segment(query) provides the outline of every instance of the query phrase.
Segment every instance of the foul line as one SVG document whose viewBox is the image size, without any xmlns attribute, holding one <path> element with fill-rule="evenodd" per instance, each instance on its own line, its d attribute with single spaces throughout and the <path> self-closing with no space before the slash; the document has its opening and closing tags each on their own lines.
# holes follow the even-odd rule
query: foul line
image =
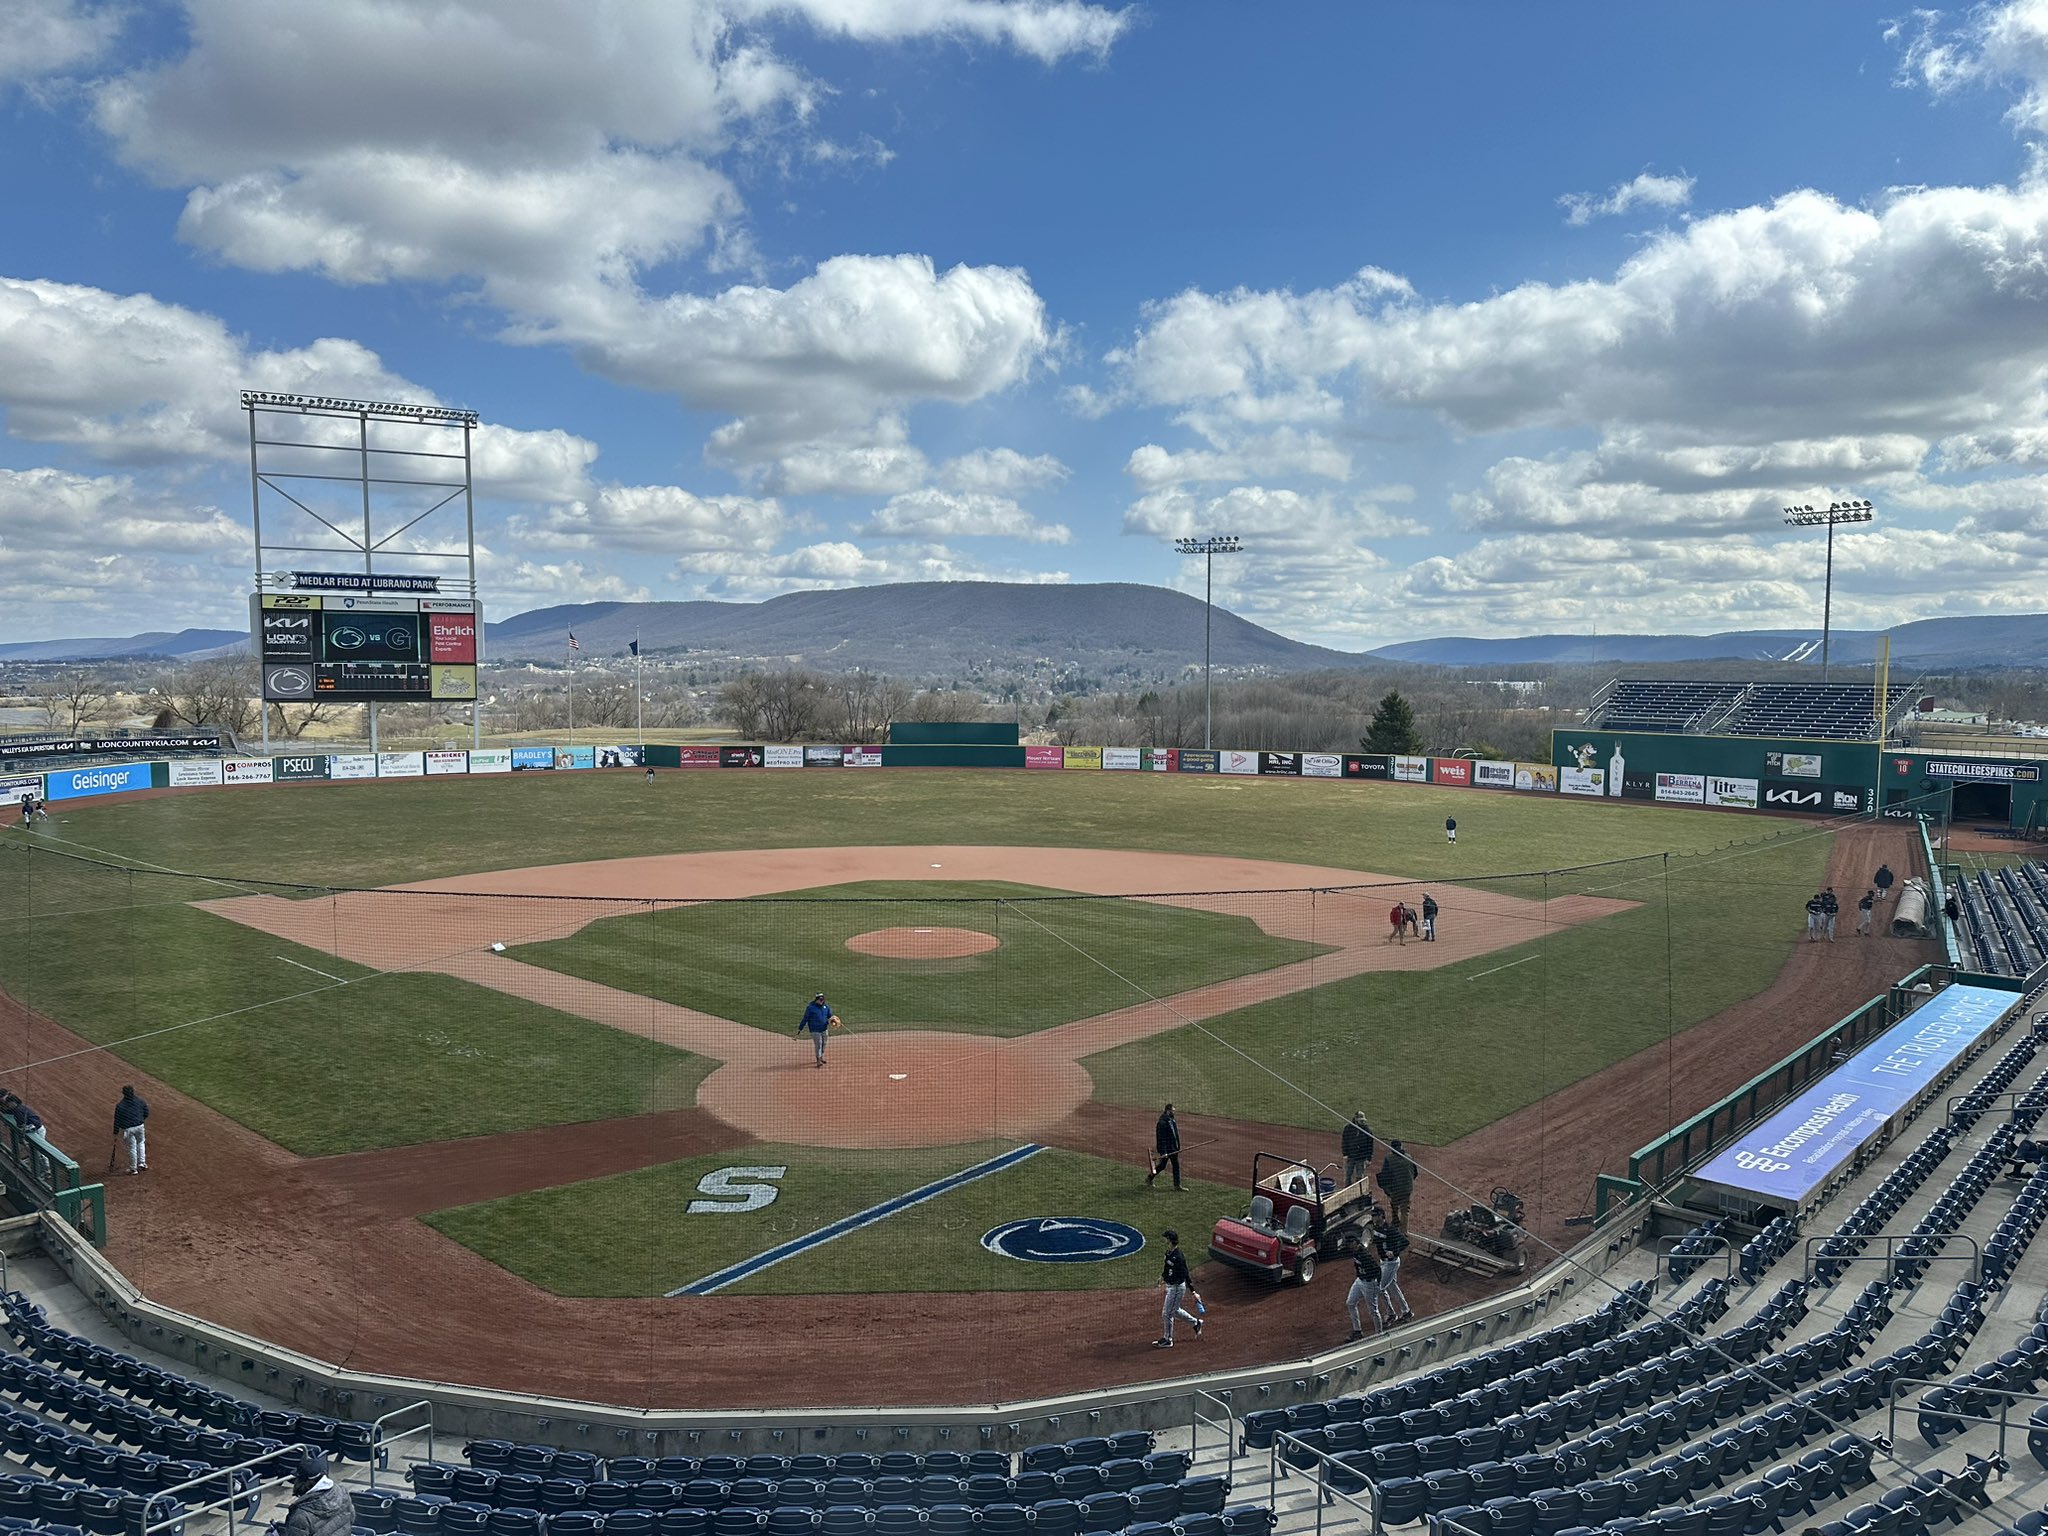
<svg viewBox="0 0 2048 1536">
<path fill-rule="evenodd" d="M 274 959 L 286 964 L 292 965 L 338 983 L 343 983 L 346 979 L 277 954 Z"/>
<path fill-rule="evenodd" d="M 1014 1166 L 1047 1149 L 1043 1144 L 1027 1144 L 837 1221 L 665 1293 L 667 1297 L 709 1295 L 765 1269 L 967 1184 Z"/>
<path fill-rule="evenodd" d="M 1466 977 L 1468 981 L 1475 980 L 1541 957 L 1540 955 L 1530 955 L 1518 960 L 1506 963 Z"/>
</svg>

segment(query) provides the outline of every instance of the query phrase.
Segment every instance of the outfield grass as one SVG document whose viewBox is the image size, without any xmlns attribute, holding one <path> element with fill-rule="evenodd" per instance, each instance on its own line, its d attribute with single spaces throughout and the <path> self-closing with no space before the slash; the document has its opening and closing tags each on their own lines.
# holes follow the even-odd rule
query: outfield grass
<svg viewBox="0 0 2048 1536">
<path fill-rule="evenodd" d="M 827 989 L 835 1012 L 860 1029 L 935 1028 L 964 1033 L 1015 1036 L 1328 952 L 1326 947 L 1267 935 L 1248 918 L 1116 898 L 1085 897 L 1006 882 L 856 882 L 764 901 L 702 904 L 606 919 L 567 938 L 515 947 L 516 959 L 779 1033 L 788 1033 L 813 990 Z M 999 946 L 985 953 L 944 960 L 886 958 L 849 951 L 846 940 L 881 928 L 964 928 L 998 937 Z"/>
<path fill-rule="evenodd" d="M 0 984 L 15 998 L 291 1151 L 312 1156 L 598 1119 L 691 1104 L 697 1085 L 716 1063 L 446 976 L 379 974 L 180 903 L 148 900 L 173 882 L 148 880 L 116 889 L 97 874 L 86 881 L 43 880 L 32 913 L 17 900 L 0 904 Z M 145 904 L 80 906 L 126 891 Z"/>
<path fill-rule="evenodd" d="M 248 879 L 371 886 L 542 864 L 669 852 L 877 844 L 964 844 L 1139 849 L 1280 859 L 1432 879 L 1569 867 L 1663 851 L 1692 852 L 1779 836 L 1787 824 L 1749 816 L 1419 786 L 1129 773 L 669 770 L 651 787 L 631 772 L 548 773 L 200 791 L 114 805 L 59 804 L 51 834 L 119 858 Z M 1448 810 L 1460 819 L 1460 844 L 1446 847 L 1441 826 Z"/>
<path fill-rule="evenodd" d="M 988 1142 L 919 1151 L 860 1152 L 773 1145 L 757 1146 L 436 1213 L 423 1219 L 449 1237 L 546 1290 L 571 1297 L 656 1296 L 1010 1149 L 1012 1143 Z M 1054 1149 L 758 1273 L 719 1294 L 856 1294 L 870 1292 L 1086 1289 L 1149 1285 L 1158 1278 L 1160 1228 L 1174 1224 L 1199 1263 L 1215 1218 L 1240 1211 L 1243 1192 L 1192 1182 L 1184 1195 L 1144 1187 L 1138 1170 Z M 1148 1247 L 1137 1255 L 1096 1264 L 1040 1265 L 1001 1258 L 980 1247 L 983 1233 L 1002 1221 L 1034 1215 L 1087 1215 L 1128 1222 L 1146 1234 Z M 703 1175 L 727 1167 L 784 1168 L 775 1202 L 757 1211 L 690 1214 Z"/>
<path fill-rule="evenodd" d="M 1584 872 L 1560 879 L 1489 883 L 1533 900 L 1583 889 L 1637 902 L 1636 908 L 1437 971 L 1376 973 L 1344 980 L 1088 1058 L 1097 1098 L 1137 1106 L 1170 1099 L 1182 1110 L 1327 1129 L 1358 1107 L 1382 1130 L 1436 1146 L 1450 1142 L 1756 994 L 1776 977 L 1803 930 L 1803 903 L 1823 878 L 1832 835 L 1815 834 L 1729 854 Z M 1791 1031 L 1802 1041 L 1834 1021 L 1795 1020 Z M 1443 931 L 1460 921 L 1453 892 L 1444 895 Z M 1674 1124 L 1694 1105 L 1672 1083 Z"/>
</svg>

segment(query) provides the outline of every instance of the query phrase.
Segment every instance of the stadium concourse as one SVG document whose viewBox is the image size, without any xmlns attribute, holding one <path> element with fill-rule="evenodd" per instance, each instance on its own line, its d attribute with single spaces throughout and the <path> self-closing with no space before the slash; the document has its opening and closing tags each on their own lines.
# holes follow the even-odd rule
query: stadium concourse
<svg viewBox="0 0 2048 1536">
<path fill-rule="evenodd" d="M 151 1133 L 192 1176 L 112 1181 L 109 1259 L 151 1300 L 352 1370 L 647 1407 L 1000 1403 L 1313 1357 L 1340 1345 L 1345 1332 L 1340 1285 L 1274 1288 L 1208 1267 L 1197 1271 L 1212 1317 L 1199 1351 L 1152 1352 L 1145 1293 L 572 1299 L 546 1294 L 413 1220 L 424 1209 L 608 1173 L 735 1145 L 732 1129 L 694 1109 L 613 1121 L 601 1136 L 585 1125 L 329 1159 L 300 1159 L 168 1088 L 141 1078 L 157 1112 Z M 1580 1235 L 1565 1223 L 1589 1208 L 1594 1177 L 1691 1111 L 1748 1079 L 1935 953 L 1917 942 L 1798 947 L 1765 993 L 1445 1147 L 1412 1147 L 1423 1167 L 1414 1220 L 1428 1232 L 1470 1192 L 1506 1182 L 1526 1198 L 1534 1236 L 1562 1250 Z M 35 1096 L 62 1143 L 91 1145 L 129 1067 L 15 1007 L 0 1022 L 0 1048 L 25 1061 L 70 1057 Z M 1863 822 L 1838 829 L 1828 878 L 1846 890 L 1884 861 L 1901 871 L 1917 868 L 1917 833 L 1907 825 Z M 1183 1123 L 1191 1176 L 1237 1185 L 1272 1129 L 1193 1117 Z M 1040 1134 L 1050 1144 L 1137 1162 L 1132 1111 L 1088 1102 Z M 1412 1264 L 1404 1282 L 1420 1321 L 1474 1301 L 1501 1284 Z M 1318 1162 L 1338 1157 L 1335 1126 L 1303 1147 Z"/>
<path fill-rule="evenodd" d="M 241 1376 L 206 1373 L 119 1336 L 50 1259 L 18 1256 L 11 1265 L 0 1367 L 0 1455 L 24 1471 L 0 1478 L 0 1510 L 20 1528 L 117 1534 L 176 1512 L 144 1501 L 160 1488 L 195 1506 L 229 1475 L 211 1470 L 258 1459 L 238 1499 L 277 1513 L 269 1467 L 300 1440 L 327 1448 L 362 1531 L 428 1536 L 1297 1536 L 1337 1528 L 1476 1536 L 1744 1536 L 1808 1525 L 1842 1536 L 1917 1536 L 1953 1523 L 1972 1533 L 2039 1532 L 2048 1491 L 2048 1326 L 2044 1313 L 2048 1164 L 2011 1165 L 2048 1110 L 2048 1037 L 2031 993 L 1905 1116 L 1884 1146 L 1829 1185 L 1803 1217 L 1740 1230 L 1712 1220 L 1584 1270 L 1549 1305 L 1499 1312 L 1430 1352 L 1372 1340 L 1357 1356 L 1363 1371 L 1303 1377 L 1285 1406 L 1250 1393 L 1170 1396 L 1147 1428 L 1091 1427 L 1084 1399 L 1008 1429 L 1001 1447 L 970 1428 L 950 1440 L 916 1418 L 857 1437 L 818 1413 L 793 1416 L 787 1431 L 737 1417 L 690 1434 L 551 1420 L 547 1437 L 384 1437 L 355 1399 L 312 1414 Z"/>
</svg>

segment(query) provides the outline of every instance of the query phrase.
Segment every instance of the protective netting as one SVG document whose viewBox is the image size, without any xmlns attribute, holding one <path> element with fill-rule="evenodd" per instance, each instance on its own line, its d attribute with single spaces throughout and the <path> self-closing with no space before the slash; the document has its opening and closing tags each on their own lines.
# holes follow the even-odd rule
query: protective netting
<svg viewBox="0 0 2048 1536">
<path fill-rule="evenodd" d="M 486 876 L 429 889 L 358 890 L 174 873 L 13 837 L 0 846 L 0 1075 L 109 1195 L 109 1256 L 153 1299 L 358 1369 L 649 1406 L 1006 1401 L 1185 1369 L 1305 1356 L 1345 1337 L 1341 1282 L 1287 1289 L 1210 1264 L 1197 1270 L 1211 1321 L 1195 1361 L 1152 1356 L 1166 1227 L 1202 1266 L 1214 1221 L 1243 1213 L 1255 1154 L 1279 1154 L 1343 1183 L 1342 1125 L 1358 1111 L 1376 1134 L 1375 1169 L 1397 1136 L 1420 1168 L 1409 1223 L 1423 1234 L 1500 1187 L 1524 1202 L 1534 1264 L 1575 1240 L 1599 1171 L 1780 1057 L 1918 961 L 1905 944 L 1802 956 L 1804 901 L 1832 879 L 1845 888 L 1883 857 L 1906 875 L 1918 831 L 1878 821 L 1836 829 L 1774 825 L 1731 847 L 1545 872 L 1308 888 L 1104 895 L 1055 888 L 1043 859 L 1006 881 L 997 849 L 973 867 L 865 869 L 833 849 L 790 871 L 783 894 L 719 900 L 730 866 L 674 867 L 661 894 L 554 893 L 544 867 L 491 894 Z M 1404 1283 L 1418 1313 L 1456 1306 L 1504 1282 L 1417 1259 Z M 124 1084 L 150 1100 L 148 1171 L 130 1176 L 111 1120 Z M 1067 875 L 1100 889 L 1125 855 L 1073 853 Z M 1171 1102 L 1181 1159 L 1146 1181 Z M 820 1050 L 800 1022 L 818 992 L 832 1017 Z"/>
</svg>

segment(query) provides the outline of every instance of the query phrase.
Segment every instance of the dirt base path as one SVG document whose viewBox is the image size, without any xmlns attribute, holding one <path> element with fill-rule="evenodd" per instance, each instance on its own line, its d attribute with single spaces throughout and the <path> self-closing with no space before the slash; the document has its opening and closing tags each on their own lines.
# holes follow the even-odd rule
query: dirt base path
<svg viewBox="0 0 2048 1536">
<path fill-rule="evenodd" d="M 460 1189 L 503 1192 L 488 1164 L 502 1138 L 318 1161 L 301 1160 L 0 998 L 0 1063 L 64 1059 L 16 1077 L 60 1145 L 81 1149 L 91 1173 L 121 1084 L 132 1081 L 153 1101 L 151 1173 L 110 1179 L 110 1258 L 154 1299 L 328 1360 L 365 1370 L 637 1406 L 753 1407 L 995 1402 L 1304 1356 L 1340 1343 L 1346 1330 L 1338 1275 L 1276 1290 L 1206 1265 L 1197 1271 L 1213 1320 L 1205 1338 L 1169 1353 L 1148 1348 L 1157 1324 L 1155 1291 L 1004 1296 L 954 1295 L 582 1301 L 548 1296 L 405 1215 L 443 1173 Z M 1768 993 L 1442 1150 L 1417 1148 L 1425 1168 L 1414 1219 L 1432 1231 L 1451 1202 L 1444 1179 L 1480 1190 L 1505 1182 L 1529 1199 L 1541 1235 L 1566 1235 L 1560 1220 L 1584 1205 L 1593 1177 L 1671 1123 L 1670 1074 L 1683 1108 L 1701 1104 L 1743 1081 L 1926 957 L 1927 946 L 1847 939 L 1833 946 L 1800 947 Z M 1336 1137 L 1188 1117 L 1189 1162 L 1202 1176 L 1235 1182 L 1256 1145 L 1334 1159 Z M 1086 1103 L 1047 1133 L 1059 1143 L 1138 1163 L 1146 1131 L 1125 1113 Z M 1917 867 L 1905 830 L 1877 826 L 1841 834 L 1831 876 L 1845 890 L 1884 857 L 1902 873 Z M 714 1131 L 690 1117 L 642 1116 L 621 1132 L 574 1128 L 664 1160 L 692 1155 Z M 1403 1279 L 1419 1312 L 1483 1293 L 1482 1281 L 1459 1277 L 1436 1281 L 1414 1262 Z M 534 1163 L 516 1176 L 543 1181 L 561 1168 L 563 1149 L 541 1132 L 527 1146 Z M 790 856 L 807 884 L 821 883 L 837 850 Z M 1012 869 L 1003 877 L 1072 885 L 1070 874 Z"/>
</svg>

